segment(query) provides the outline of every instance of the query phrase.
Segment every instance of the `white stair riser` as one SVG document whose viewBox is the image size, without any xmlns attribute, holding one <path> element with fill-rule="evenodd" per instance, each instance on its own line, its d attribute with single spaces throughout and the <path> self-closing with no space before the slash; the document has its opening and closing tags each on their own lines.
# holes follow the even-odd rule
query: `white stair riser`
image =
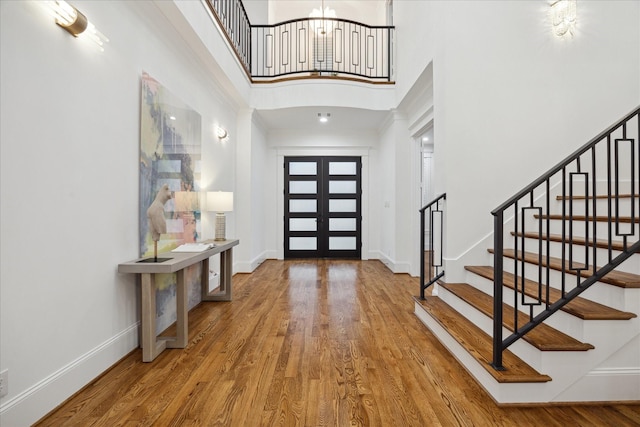
<svg viewBox="0 0 640 427">
<path fill-rule="evenodd" d="M 609 211 L 611 211 L 611 216 L 631 216 L 632 207 L 636 208 L 635 215 L 639 214 L 637 209 L 639 201 L 637 197 L 633 200 L 630 198 L 619 198 L 617 206 L 615 198 L 613 196 L 609 205 L 609 199 L 596 199 L 595 211 L 597 216 L 609 216 Z M 582 215 L 586 212 L 593 214 L 594 210 L 593 199 L 583 200 L 585 199 L 564 202 L 564 214 L 568 216 L 571 209 L 574 215 Z M 550 212 L 553 214 L 563 214 L 563 201 L 556 201 L 550 205 Z"/>
<path fill-rule="evenodd" d="M 482 331 L 491 336 L 493 335 L 493 319 L 489 317 L 452 293 L 445 288 L 440 288 L 439 298 L 441 299 L 472 322 L 475 326 L 479 327 Z M 554 356 L 548 352 L 541 352 L 535 347 L 524 340 L 519 340 L 510 347 L 511 351 L 536 370 L 541 371 L 545 358 Z M 503 327 L 502 329 L 503 339 L 511 335 L 513 332 Z M 547 362 L 548 365 L 553 365 L 553 362 Z"/>
<path fill-rule="evenodd" d="M 629 300 L 628 296 L 629 290 L 604 283 L 596 283 L 580 296 L 614 308 L 625 311 Z M 549 283 L 553 288 L 561 290 L 563 273 L 553 269 L 549 269 Z M 526 276 L 529 280 L 538 281 L 538 273 L 537 266 L 525 263 L 525 268 Z M 576 275 L 565 273 L 565 292 L 569 292 L 577 286 Z M 509 258 L 505 258 L 504 264 L 504 270 L 513 274 L 515 269 L 513 259 Z M 545 283 L 547 271 L 543 269 L 542 274 Z M 518 266 L 519 276 L 522 266 L 518 262 Z M 636 289 L 629 289 L 632 291 Z"/>
<path fill-rule="evenodd" d="M 569 236 L 582 237 L 588 234 L 592 238 L 594 234 L 593 223 L 588 224 L 588 230 L 583 221 L 576 221 L 571 228 L 568 221 L 564 221 L 564 230 L 563 227 L 563 221 L 557 220 L 550 220 L 547 228 L 546 220 L 540 225 L 533 221 L 527 222 L 525 230 L 529 232 L 537 232 L 542 231 L 542 233 L 564 235 L 568 238 Z M 627 236 L 629 242 L 634 243 L 640 239 L 640 229 L 639 224 L 624 223 L 620 222 L 617 228 L 614 221 L 611 225 L 611 239 L 615 241 L 623 241 L 623 236 Z M 606 222 L 596 222 L 595 237 L 598 239 L 609 240 L 610 225 Z M 517 231 L 522 230 L 521 225 Z"/>
<path fill-rule="evenodd" d="M 563 311 L 559 311 L 550 317 L 546 322 L 552 327 L 581 341 L 584 333 L 584 320 Z M 493 282 L 489 280 L 469 272 L 469 276 L 467 282 L 482 291 L 493 296 Z M 514 291 L 504 286 L 503 291 L 503 302 L 513 307 L 514 295 Z M 540 313 L 545 308 L 542 306 L 534 310 L 534 316 Z M 525 300 L 529 302 L 533 301 L 530 297 Z"/>
</svg>

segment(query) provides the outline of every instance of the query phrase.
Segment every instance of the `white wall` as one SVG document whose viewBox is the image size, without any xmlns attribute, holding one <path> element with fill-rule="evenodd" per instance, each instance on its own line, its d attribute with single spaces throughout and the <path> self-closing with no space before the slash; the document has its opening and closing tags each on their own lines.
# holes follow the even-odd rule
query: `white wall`
<svg viewBox="0 0 640 427">
<path fill-rule="evenodd" d="M 337 18 L 351 20 L 369 25 L 386 25 L 386 15 L 385 0 L 324 0 L 324 7 L 335 10 Z M 307 18 L 313 9 L 321 9 L 322 0 L 269 0 L 269 22 L 252 22 L 252 24 L 273 24 L 292 19 Z"/>
<path fill-rule="evenodd" d="M 397 211 L 396 206 L 396 184 L 397 180 L 396 173 L 396 149 L 395 151 L 396 139 L 394 134 L 395 128 L 393 118 L 390 118 L 381 133 L 378 162 L 376 170 L 379 199 L 379 203 L 377 207 L 380 211 L 380 219 L 379 236 L 380 244 L 379 248 L 380 252 L 380 258 L 392 271 L 397 261 L 396 244 L 395 236 L 398 223 L 396 220 Z"/>
<path fill-rule="evenodd" d="M 373 86 L 367 83 L 357 83 L 346 81 L 340 81 L 334 82 L 322 80 L 303 80 L 301 81 L 291 81 L 280 83 L 255 85 L 252 89 L 250 100 L 251 106 L 259 110 L 315 106 L 327 106 L 344 107 L 388 111 L 396 106 L 394 85 L 379 85 Z"/>
<path fill-rule="evenodd" d="M 304 130 L 288 129 L 274 129 L 267 134 L 266 173 L 263 185 L 269 192 L 264 201 L 266 227 L 268 228 L 266 245 L 272 257 L 282 258 L 284 253 L 283 239 L 284 233 L 283 217 L 284 213 L 283 206 L 284 202 L 283 195 L 284 184 L 283 179 L 283 163 L 285 156 L 361 156 L 363 161 L 362 182 L 363 189 L 362 208 L 363 217 L 362 242 L 362 259 L 379 258 L 379 247 L 375 246 L 378 242 L 378 228 L 374 228 L 379 222 L 377 178 L 380 174 L 377 169 L 377 153 L 379 138 L 377 130 L 327 131 L 310 133 Z"/>
<path fill-rule="evenodd" d="M 537 1 L 457 1 L 439 3 L 435 32 L 438 36 L 433 60 L 434 78 L 435 151 L 439 161 L 437 182 L 445 185 L 436 192 L 447 191 L 447 259 L 455 261 L 492 230 L 491 210 L 608 126 L 640 104 L 640 2 L 614 1 L 578 1 L 578 24 L 576 36 L 562 40 L 552 34 L 547 18 L 548 3 Z M 447 268 L 447 280 L 459 280 L 452 269 Z M 477 213 L 470 220 L 469 211 Z"/>
<path fill-rule="evenodd" d="M 415 276 L 420 275 L 420 261 L 421 257 L 420 242 L 420 215 L 416 213 L 422 208 L 425 203 L 432 200 L 423 200 L 422 178 L 421 173 L 423 167 L 421 138 L 427 130 L 431 137 L 430 150 L 433 151 L 433 121 L 434 117 L 433 80 L 433 65 L 431 62 L 422 72 L 400 104 L 398 109 L 408 119 L 403 127 L 406 131 L 404 149 L 409 151 L 405 153 L 406 157 L 405 162 L 408 166 L 404 168 L 411 172 L 407 177 L 408 181 L 404 183 L 405 190 L 408 194 L 408 209 L 411 214 L 407 221 L 402 222 L 408 227 L 409 238 L 406 245 L 409 251 L 408 257 L 409 261 L 409 273 Z M 428 191 L 431 196 L 435 196 L 435 187 L 431 180 Z M 433 176 L 433 168 L 431 168 L 431 176 Z M 438 159 L 432 157 L 435 163 Z"/>
<path fill-rule="evenodd" d="M 111 40 L 102 54 L 60 29 L 35 1 L 0 2 L 1 179 L 0 370 L 9 369 L 8 395 L 0 401 L 0 424 L 10 426 L 31 424 L 137 346 L 138 306 L 135 277 L 116 273 L 118 263 L 138 257 L 138 179 L 140 92 L 140 76 L 144 70 L 202 115 L 203 176 L 211 185 L 224 184 L 225 176 L 235 176 L 235 153 L 221 147 L 213 137 L 213 123 L 235 125 L 235 111 L 203 66 L 152 2 L 88 2 L 78 0 L 73 3 Z"/>
<path fill-rule="evenodd" d="M 266 193 L 265 184 L 265 166 L 266 148 L 265 133 L 259 122 L 253 109 L 245 109 L 240 112 L 237 130 L 239 137 L 237 144 L 237 164 L 235 202 L 234 211 L 239 225 L 236 229 L 236 233 L 233 237 L 239 238 L 242 243 L 234 252 L 236 271 L 241 272 L 251 272 L 268 257 L 265 239 L 265 232 L 272 223 L 265 222 L 265 200 L 272 195 Z"/>
<path fill-rule="evenodd" d="M 414 217 L 418 215 L 418 207 L 414 205 L 412 180 L 416 172 L 415 167 L 412 155 L 413 144 L 409 132 L 409 123 L 407 117 L 399 111 L 393 111 L 390 115 L 381 132 L 380 145 L 380 154 L 375 167 L 376 178 L 379 185 L 374 191 L 379 193 L 380 201 L 376 207 L 380 212 L 380 226 L 377 231 L 380 241 L 380 259 L 395 273 L 415 273 L 412 264 L 412 259 L 419 249 L 412 235 L 412 227 Z"/>
<path fill-rule="evenodd" d="M 266 237 L 267 231 L 273 228 L 265 220 L 266 203 L 270 196 L 268 183 L 265 179 L 267 168 L 265 163 L 267 156 L 267 149 L 266 134 L 264 129 L 254 116 L 252 123 L 252 170 L 251 183 L 253 198 L 252 214 L 251 218 L 252 240 L 252 251 L 251 261 L 254 268 L 268 257 L 266 242 Z"/>
<path fill-rule="evenodd" d="M 269 21 L 269 0 L 245 0 L 242 2 L 250 22 L 253 25 L 267 24 Z"/>
<path fill-rule="evenodd" d="M 442 42 L 442 35 L 435 32 L 435 24 L 440 18 L 438 10 L 445 3 L 440 1 L 393 0 L 393 14 L 394 24 L 396 28 L 394 33 L 395 64 L 394 74 L 396 83 L 396 106 L 410 93 L 413 85 L 434 57 L 436 43 Z"/>
</svg>

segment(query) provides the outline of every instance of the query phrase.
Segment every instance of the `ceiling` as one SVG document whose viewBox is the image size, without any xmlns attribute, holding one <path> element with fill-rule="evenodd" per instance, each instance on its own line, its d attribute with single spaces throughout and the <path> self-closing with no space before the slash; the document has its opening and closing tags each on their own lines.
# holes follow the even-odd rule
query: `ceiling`
<svg viewBox="0 0 640 427">
<path fill-rule="evenodd" d="M 341 107 L 296 107 L 294 108 L 288 108 L 272 110 L 258 110 L 257 113 L 268 130 L 332 130 L 378 130 L 385 120 L 390 111 L 371 110 Z M 329 120 L 326 124 L 319 121 L 318 113 L 322 113 L 323 115 L 330 114 Z"/>
</svg>

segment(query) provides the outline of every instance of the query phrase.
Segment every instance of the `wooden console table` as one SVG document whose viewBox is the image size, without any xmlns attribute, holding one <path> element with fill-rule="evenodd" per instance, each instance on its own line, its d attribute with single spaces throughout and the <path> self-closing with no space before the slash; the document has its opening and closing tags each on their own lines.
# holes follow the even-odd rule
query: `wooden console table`
<svg viewBox="0 0 640 427">
<path fill-rule="evenodd" d="M 142 329 L 141 336 L 142 358 L 143 362 L 151 362 L 163 351 L 167 348 L 185 348 L 188 341 L 188 301 L 184 275 L 185 268 L 200 262 L 202 263 L 201 271 L 202 301 L 232 301 L 232 248 L 240 243 L 238 239 L 221 241 L 207 241 L 203 243 L 214 243 L 216 247 L 200 252 L 168 252 L 159 254 L 158 259 L 169 258 L 161 262 L 145 262 L 149 257 L 141 258 L 118 265 L 118 272 L 140 274 L 141 280 L 141 317 Z M 176 325 L 177 331 L 175 337 L 156 337 L 156 297 L 155 274 L 176 273 L 177 278 L 176 299 Z M 220 264 L 219 289 L 209 292 L 209 257 L 220 253 Z"/>
</svg>

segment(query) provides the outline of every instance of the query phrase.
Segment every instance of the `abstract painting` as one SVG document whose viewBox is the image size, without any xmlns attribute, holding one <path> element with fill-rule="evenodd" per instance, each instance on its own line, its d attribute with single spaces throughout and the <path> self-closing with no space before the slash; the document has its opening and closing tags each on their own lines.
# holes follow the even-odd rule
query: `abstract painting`
<svg viewBox="0 0 640 427">
<path fill-rule="evenodd" d="M 158 243 L 158 253 L 167 253 L 181 244 L 198 241 L 201 230 L 201 213 L 199 200 L 200 184 L 201 140 L 201 116 L 146 73 L 142 74 L 141 85 L 140 152 L 140 171 L 139 240 L 141 257 L 153 256 L 154 247 L 145 213 L 163 184 L 167 183 L 174 196 L 164 205 L 167 233 L 160 236 Z M 176 274 L 156 275 L 156 289 L 157 333 L 162 332 L 176 320 Z M 200 297 L 200 264 L 186 268 L 185 276 L 189 297 L 189 309 L 198 304 Z"/>
</svg>

